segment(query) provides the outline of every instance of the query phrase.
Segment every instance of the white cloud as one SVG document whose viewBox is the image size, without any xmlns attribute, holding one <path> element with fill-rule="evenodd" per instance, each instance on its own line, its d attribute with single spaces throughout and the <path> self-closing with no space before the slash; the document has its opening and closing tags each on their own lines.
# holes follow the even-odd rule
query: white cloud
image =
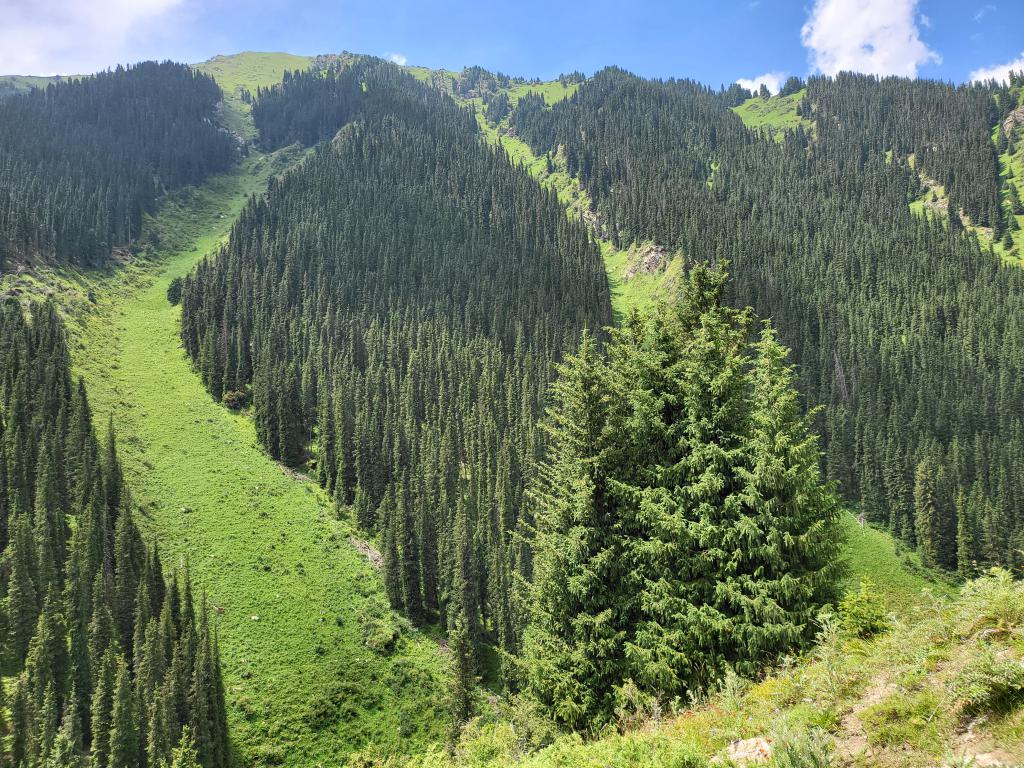
<svg viewBox="0 0 1024 768">
<path fill-rule="evenodd" d="M 923 13 L 919 15 L 919 22 L 922 27 L 926 28 L 931 28 L 932 24 L 930 18 L 925 14 Z"/>
<path fill-rule="evenodd" d="M 931 62 L 941 62 L 941 57 L 921 40 L 916 19 L 917 0 L 816 0 L 809 17 L 801 31 L 802 43 L 810 50 L 810 62 L 815 69 L 829 75 L 848 70 L 883 75 L 916 76 L 919 67 Z"/>
<path fill-rule="evenodd" d="M 984 81 L 994 80 L 1008 82 L 1010 72 L 1024 72 L 1024 51 L 1018 58 L 1005 64 L 982 68 L 972 71 L 970 75 L 970 81 Z"/>
<path fill-rule="evenodd" d="M 981 22 L 985 16 L 997 10 L 996 6 L 990 3 L 986 3 L 977 10 L 974 16 L 975 22 Z"/>
<path fill-rule="evenodd" d="M 41 73 L 86 74 L 126 61 L 152 35 L 168 32 L 168 12 L 184 4 L 184 0 L 55 0 L 3 0 L 3 23 L 0 27 L 0 74 L 34 74 Z"/>
<path fill-rule="evenodd" d="M 400 66 L 405 66 L 407 62 L 407 58 L 405 55 L 398 53 L 388 53 L 387 56 L 389 60 L 396 64 Z"/>
<path fill-rule="evenodd" d="M 759 90 L 763 83 L 772 94 L 777 94 L 780 90 L 786 74 L 782 72 L 770 72 L 762 74 L 750 79 L 744 78 L 739 78 L 736 82 L 742 87 L 755 93 Z"/>
</svg>

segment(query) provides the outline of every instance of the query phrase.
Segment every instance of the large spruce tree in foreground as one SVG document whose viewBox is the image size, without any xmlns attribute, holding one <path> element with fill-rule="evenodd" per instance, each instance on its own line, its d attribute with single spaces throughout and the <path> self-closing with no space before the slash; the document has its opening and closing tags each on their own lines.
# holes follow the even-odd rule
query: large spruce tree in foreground
<svg viewBox="0 0 1024 768">
<path fill-rule="evenodd" d="M 812 637 L 815 612 L 832 597 L 840 562 L 836 498 L 819 473 L 819 447 L 794 389 L 786 352 L 767 323 L 753 342 L 750 314 L 723 305 L 724 271 L 696 265 L 688 277 L 680 306 L 663 307 L 648 317 L 632 316 L 602 354 L 586 335 L 578 352 L 561 367 L 546 425 L 550 438 L 546 461 L 532 494 L 536 509 L 535 567 L 522 667 L 527 689 L 557 720 L 576 728 L 598 725 L 612 717 L 617 695 L 628 682 L 648 696 L 667 699 L 706 687 L 730 668 L 744 674 Z"/>
</svg>

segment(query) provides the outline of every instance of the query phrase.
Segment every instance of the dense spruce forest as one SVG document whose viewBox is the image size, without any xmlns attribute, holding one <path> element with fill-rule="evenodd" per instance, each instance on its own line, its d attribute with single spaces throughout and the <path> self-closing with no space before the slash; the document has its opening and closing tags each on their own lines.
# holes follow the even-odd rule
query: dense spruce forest
<svg viewBox="0 0 1024 768">
<path fill-rule="evenodd" d="M 239 405 L 251 398 L 258 436 L 273 456 L 295 466 L 310 459 L 321 484 L 334 494 L 339 510 L 353 505 L 359 525 L 380 542 L 390 601 L 418 624 L 437 619 L 462 637 L 515 650 L 517 629 L 512 583 L 530 572 L 530 558 L 514 533 L 529 522 L 523 483 L 543 444 L 533 422 L 542 411 L 554 361 L 574 346 L 583 328 L 599 334 L 611 320 L 608 288 L 597 246 L 582 225 L 567 218 L 557 199 L 480 139 L 472 113 L 388 63 L 366 60 L 336 73 L 295 74 L 277 88 L 262 92 L 252 114 L 268 143 L 332 139 L 243 210 L 227 246 L 185 280 L 181 293 L 183 341 L 213 397 Z M 463 641 L 459 651 L 471 654 L 473 645 Z"/>
<path fill-rule="evenodd" d="M 214 119 L 221 92 L 214 80 L 182 64 L 146 62 L 0 99 L 0 273 L 12 259 L 39 256 L 92 267 L 107 261 L 113 248 L 127 245 L 141 234 L 143 213 L 152 213 L 162 192 L 203 181 L 209 174 L 227 169 L 238 156 L 238 144 Z"/>
<path fill-rule="evenodd" d="M 746 129 L 730 108 L 738 102 L 735 89 L 719 93 L 689 81 L 650 81 L 611 67 L 588 79 L 570 99 L 548 107 L 539 96 L 521 98 L 508 123 L 538 153 L 561 157 L 592 198 L 602 228 L 617 245 L 650 240 L 681 252 L 686 260 L 730 264 L 729 301 L 771 318 L 793 353 L 807 402 L 827 405 L 819 423 L 826 441 L 828 474 L 869 519 L 886 525 L 902 540 L 919 548 L 926 563 L 971 574 L 990 564 L 1020 564 L 1024 544 L 1024 522 L 1020 513 L 1024 428 L 1018 407 L 1024 395 L 1024 276 L 963 229 L 966 221 L 992 229 L 994 236 L 1015 225 L 1013 195 L 1004 204 L 996 154 L 1020 136 L 993 135 L 996 123 L 1017 106 L 1015 92 L 996 84 L 956 86 L 927 81 L 854 75 L 809 78 L 799 110 L 807 122 L 781 137 Z M 950 215 L 921 217 L 907 207 L 924 192 L 925 175 L 945 185 Z"/>
<path fill-rule="evenodd" d="M 0 718 L 0 731 L 10 748 L 0 756 L 0 765 L 128 768 L 165 766 L 221 768 L 230 764 L 224 689 L 221 682 L 218 646 L 203 605 L 196 606 L 188 571 L 165 574 L 157 547 L 145 545 L 133 520 L 132 503 L 116 454 L 111 424 L 105 442 L 97 440 L 84 384 L 73 382 L 63 328 L 54 303 L 34 304 L 28 318 L 20 305 L 10 300 L 0 305 L 0 565 L 0 620 L 3 675 L 15 677 L 0 712 L 9 711 L 9 719 Z"/>
</svg>

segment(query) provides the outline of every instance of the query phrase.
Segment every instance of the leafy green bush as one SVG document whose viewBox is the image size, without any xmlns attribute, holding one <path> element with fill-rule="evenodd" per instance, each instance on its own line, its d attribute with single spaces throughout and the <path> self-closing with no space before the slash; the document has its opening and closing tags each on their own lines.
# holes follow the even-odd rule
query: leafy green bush
<svg viewBox="0 0 1024 768">
<path fill-rule="evenodd" d="M 615 718 L 620 732 L 626 732 L 634 729 L 645 723 L 659 719 L 660 715 L 660 705 L 657 697 L 643 691 L 634 684 L 632 680 L 626 680 L 623 685 L 615 687 Z"/>
<path fill-rule="evenodd" d="M 865 577 L 861 579 L 859 588 L 855 591 L 850 591 L 842 600 L 839 607 L 840 621 L 843 632 L 849 636 L 867 638 L 885 631 L 889 628 L 890 624 L 883 598 L 876 590 L 871 580 Z"/>
<path fill-rule="evenodd" d="M 955 694 L 960 701 L 964 713 L 971 716 L 989 712 L 1005 712 L 1016 704 L 1024 700 L 1024 664 L 1020 659 L 996 654 L 990 650 L 986 650 L 965 667 L 954 681 L 953 688 Z"/>
<path fill-rule="evenodd" d="M 376 653 L 383 655 L 389 655 L 395 651 L 400 637 L 399 629 L 391 618 L 387 616 L 364 619 L 362 628 L 365 646 Z"/>
<path fill-rule="evenodd" d="M 244 408 L 249 404 L 250 398 L 250 392 L 244 389 L 242 390 L 231 390 L 224 393 L 222 397 L 222 401 L 226 407 L 232 410 L 240 410 Z"/>
</svg>

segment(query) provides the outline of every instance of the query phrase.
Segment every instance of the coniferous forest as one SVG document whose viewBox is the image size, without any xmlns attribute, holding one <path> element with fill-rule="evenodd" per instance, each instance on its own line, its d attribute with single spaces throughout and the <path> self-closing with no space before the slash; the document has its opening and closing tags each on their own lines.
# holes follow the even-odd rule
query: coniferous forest
<svg viewBox="0 0 1024 768">
<path fill-rule="evenodd" d="M 127 246 L 141 234 L 143 214 L 155 212 L 156 202 L 165 191 L 200 182 L 211 173 L 225 170 L 238 157 L 238 144 L 215 120 L 215 108 L 222 95 L 214 80 L 182 64 L 147 62 L 0 99 L 0 273 L 12 259 L 40 256 L 85 266 L 105 264 L 115 247 Z"/>
<path fill-rule="evenodd" d="M 610 319 L 608 288 L 596 245 L 583 225 L 567 218 L 559 202 L 480 140 L 469 112 L 389 64 L 372 61 L 336 72 L 292 75 L 278 88 L 261 92 L 253 116 L 282 142 L 335 137 L 243 212 L 226 247 L 183 282 L 182 340 L 213 397 L 239 405 L 250 398 L 258 435 L 272 455 L 292 465 L 308 461 L 341 510 L 350 506 L 363 529 L 381 541 L 384 579 L 392 604 L 418 625 L 440 616 L 464 670 L 480 669 L 472 649 L 485 641 L 505 652 L 504 677 L 511 687 L 524 682 L 560 719 L 587 728 L 610 716 L 612 696 L 630 678 L 652 697 L 706 688 L 729 664 L 750 668 L 810 639 L 810 617 L 830 596 L 838 537 L 831 522 L 836 507 L 816 470 L 817 447 L 792 402 L 775 414 L 790 385 L 782 350 L 766 335 L 760 353 L 745 350 L 751 318 L 719 305 L 725 274 L 694 269 L 692 298 L 679 319 L 631 327 L 636 359 L 625 340 L 609 348 L 621 393 L 599 395 L 636 409 L 571 417 L 594 425 L 588 449 L 607 441 L 609 467 L 594 466 L 586 482 L 614 486 L 607 501 L 592 489 L 564 499 L 591 456 L 561 453 L 565 417 L 554 416 L 554 444 L 539 426 L 555 364 L 583 338 L 589 356 L 599 355 Z M 682 549 L 639 568 L 651 553 L 650 536 L 668 536 L 687 520 L 706 547 L 737 548 L 749 524 L 791 533 L 800 544 L 770 543 L 762 553 L 715 565 L 734 578 L 735 595 L 718 603 L 712 595 L 719 576 L 708 570 L 705 590 L 669 596 L 652 608 L 643 591 L 682 578 L 692 552 Z M 529 615 L 523 604 L 542 605 L 572 577 L 545 560 L 536 600 L 519 587 L 533 579 L 535 527 L 566 568 L 588 568 L 592 556 L 603 564 L 558 615 L 539 616 L 526 653 L 543 657 L 569 641 L 564 658 L 516 664 Z M 762 472 L 795 471 L 756 463 L 750 440 L 773 440 L 780 429 L 797 443 L 780 461 L 798 463 L 804 487 L 758 488 Z M 573 649 L 565 627 L 593 620 L 606 609 L 621 614 L 605 629 L 619 640 L 592 638 L 608 657 L 603 664 L 585 642 Z M 684 640 L 669 620 L 682 604 L 724 623 L 717 632 Z M 720 363 L 736 375 L 721 403 L 701 390 L 714 382 L 680 377 L 675 368 L 701 363 L 710 377 Z M 568 676 L 585 655 L 604 672 L 588 680 L 533 679 L 554 663 Z M 686 494 L 704 485 L 707 498 L 686 510 L 673 508 L 665 493 Z M 718 409 L 736 418 L 700 428 L 685 449 L 669 448 Z M 774 589 L 772 607 L 752 616 L 744 601 Z M 741 646 L 726 648 L 733 621 L 757 634 Z M 707 323 L 702 349 L 675 346 Z M 659 507 L 661 516 L 635 509 L 642 497 Z M 649 348 L 641 339 L 648 331 L 670 346 Z M 530 480 L 539 470 L 546 479 L 531 498 Z M 589 527 L 598 540 L 569 545 Z M 708 644 L 708 657 L 697 661 L 695 642 Z M 614 523 L 628 509 L 638 519 Z M 758 366 L 771 380 L 756 384 Z M 693 467 L 674 467 L 689 454 Z"/>
<path fill-rule="evenodd" d="M 586 82 L 572 98 L 548 108 L 539 97 L 521 99 L 509 122 L 538 153 L 558 152 L 592 197 L 603 227 L 616 243 L 650 240 L 681 251 L 686 260 L 729 263 L 729 300 L 772 319 L 795 356 L 800 387 L 810 402 L 828 406 L 818 421 L 826 443 L 828 472 L 846 498 L 909 544 L 919 546 L 926 563 L 971 574 L 989 565 L 1020 562 L 1024 521 L 1019 518 L 1024 431 L 1017 404 L 1024 396 L 1022 276 L 964 231 L 964 219 L 992 229 L 998 237 L 1014 217 L 1003 204 L 992 126 L 1017 105 L 1005 86 L 944 84 L 848 74 L 808 80 L 799 112 L 815 121 L 784 134 L 782 140 L 747 129 L 731 110 L 732 98 L 690 81 L 649 81 L 609 68 Z M 922 193 L 922 176 L 938 179 L 949 193 L 949 217 L 920 217 L 907 206 Z"/>
<path fill-rule="evenodd" d="M 342 508 L 352 505 L 363 530 L 381 538 L 386 586 L 393 604 L 418 624 L 440 615 L 443 625 L 463 624 L 472 640 L 487 638 L 514 651 L 516 632 L 512 586 L 517 574 L 529 577 L 531 560 L 514 533 L 524 517 L 524 479 L 542 444 L 533 421 L 542 410 L 553 362 L 574 345 L 583 328 L 600 334 L 611 318 L 606 280 L 596 245 L 581 224 L 569 220 L 557 200 L 479 140 L 471 114 L 390 64 L 374 61 L 345 70 L 338 79 L 298 75 L 262 97 L 254 113 L 258 126 L 269 120 L 272 135 L 326 137 L 345 130 L 244 210 L 225 249 L 197 269 L 182 285 L 182 337 L 213 397 L 243 403 L 250 396 L 259 439 L 276 458 L 297 466 L 311 455 L 316 475 Z M 290 115 L 317 130 L 281 127 Z M 297 97 L 310 108 L 293 109 Z"/>
<path fill-rule="evenodd" d="M 7 702 L 9 721 L 0 721 L 0 732 L 9 735 L 10 751 L 0 762 L 16 766 L 108 766 L 112 768 L 202 765 L 206 768 L 229 765 L 229 743 L 218 647 L 204 606 L 193 593 L 187 569 L 165 571 L 157 547 L 145 545 L 134 522 L 130 492 L 124 482 L 110 424 L 104 441 L 97 439 L 84 384 L 73 381 L 63 327 L 53 303 L 34 305 L 28 318 L 16 302 L 0 305 L 0 415 L 0 585 L 5 596 L 0 611 L 4 674 L 16 676 Z"/>
</svg>

